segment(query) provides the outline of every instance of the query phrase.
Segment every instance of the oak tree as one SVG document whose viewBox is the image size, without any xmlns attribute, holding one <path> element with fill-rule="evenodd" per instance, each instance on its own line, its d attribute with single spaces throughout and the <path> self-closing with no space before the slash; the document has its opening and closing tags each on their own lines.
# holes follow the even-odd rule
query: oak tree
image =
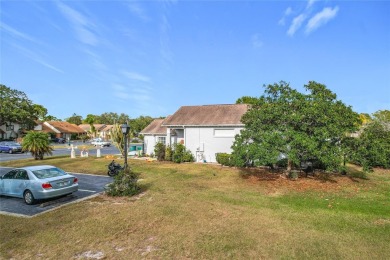
<svg viewBox="0 0 390 260">
<path fill-rule="evenodd" d="M 301 161 L 316 160 L 328 170 L 339 170 L 342 160 L 342 152 L 341 141 L 346 133 L 355 131 L 360 123 L 359 115 L 339 100 L 336 95 L 322 84 L 312 81 L 305 85 L 306 92 L 302 93 L 290 87 L 288 83 L 282 81 L 278 84 L 265 86 L 264 94 L 258 98 L 256 103 L 251 99 L 252 106 L 242 118 L 245 128 L 236 139 L 232 147 L 233 162 L 238 166 L 242 166 L 251 164 L 258 165 L 272 165 L 285 156 L 288 160 L 288 172 L 292 169 L 293 165 L 299 165 Z"/>
</svg>

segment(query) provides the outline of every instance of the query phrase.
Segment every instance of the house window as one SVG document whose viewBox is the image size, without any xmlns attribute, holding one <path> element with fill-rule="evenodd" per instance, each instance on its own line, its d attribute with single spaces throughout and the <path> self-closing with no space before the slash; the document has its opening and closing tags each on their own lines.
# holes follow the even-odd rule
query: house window
<svg viewBox="0 0 390 260">
<path fill-rule="evenodd" d="M 217 137 L 234 137 L 235 135 L 235 130 L 233 129 L 214 129 L 214 136 Z"/>
<path fill-rule="evenodd" d="M 166 137 L 164 136 L 160 136 L 158 137 L 157 138 L 157 142 L 159 143 L 163 143 L 165 146 L 166 142 Z"/>
<path fill-rule="evenodd" d="M 9 131 L 14 130 L 14 125 L 6 125 L 6 131 Z"/>
</svg>

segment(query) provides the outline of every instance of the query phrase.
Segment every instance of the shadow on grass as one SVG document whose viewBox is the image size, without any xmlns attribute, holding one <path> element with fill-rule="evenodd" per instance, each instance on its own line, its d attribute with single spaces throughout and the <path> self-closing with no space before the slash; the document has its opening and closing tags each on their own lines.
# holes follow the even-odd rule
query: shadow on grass
<svg viewBox="0 0 390 260">
<path fill-rule="evenodd" d="M 268 169 L 262 168 L 243 168 L 239 170 L 239 174 L 241 178 L 246 179 L 256 179 L 259 181 L 275 181 L 280 178 L 281 171 L 275 170 L 272 171 Z"/>
<path fill-rule="evenodd" d="M 355 182 L 359 182 L 359 180 L 369 180 L 368 175 L 367 177 L 366 173 L 362 172 L 358 172 L 354 173 L 349 173 L 348 176 L 351 180 Z"/>
</svg>

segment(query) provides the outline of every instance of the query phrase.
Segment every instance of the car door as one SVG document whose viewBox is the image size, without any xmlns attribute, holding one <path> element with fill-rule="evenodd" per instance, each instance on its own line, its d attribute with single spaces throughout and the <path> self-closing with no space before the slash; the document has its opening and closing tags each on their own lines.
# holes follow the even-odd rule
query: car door
<svg viewBox="0 0 390 260">
<path fill-rule="evenodd" d="M 0 150 L 1 152 L 6 151 L 7 151 L 6 142 L 1 142 L 0 145 Z"/>
<path fill-rule="evenodd" d="M 9 152 L 11 148 L 10 149 L 10 144 L 9 143 L 5 143 L 4 148 L 3 146 L 3 151 L 9 153 Z"/>
<path fill-rule="evenodd" d="M 12 195 L 15 196 L 19 197 L 23 197 L 23 193 L 26 188 L 27 187 L 29 182 L 29 178 L 27 173 L 26 170 L 20 169 L 19 169 L 15 175 L 11 185 Z"/>
<path fill-rule="evenodd" d="M 17 170 L 13 170 L 3 175 L 0 181 L 0 193 L 3 195 L 12 195 L 12 183 L 17 172 Z"/>
</svg>

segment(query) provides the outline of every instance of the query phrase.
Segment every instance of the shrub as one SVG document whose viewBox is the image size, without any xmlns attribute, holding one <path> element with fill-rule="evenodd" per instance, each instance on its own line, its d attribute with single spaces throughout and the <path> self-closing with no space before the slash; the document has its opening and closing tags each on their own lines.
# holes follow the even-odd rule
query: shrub
<svg viewBox="0 0 390 260">
<path fill-rule="evenodd" d="M 232 166 L 232 156 L 231 154 L 223 153 L 217 153 L 216 155 L 216 159 L 219 164 L 227 166 Z"/>
<path fill-rule="evenodd" d="M 30 131 L 24 138 L 22 144 L 23 151 L 25 151 L 30 152 L 33 157 L 37 160 L 43 160 L 44 154 L 51 155 L 54 148 L 50 146 L 50 143 L 49 136 L 47 133 Z"/>
<path fill-rule="evenodd" d="M 356 141 L 353 159 L 361 165 L 363 166 L 364 171 L 368 172 L 372 171 L 372 167 L 379 167 L 390 168 L 390 132 L 386 125 L 382 124 L 378 122 L 374 121 L 366 126 L 363 131 L 360 137 Z"/>
<path fill-rule="evenodd" d="M 172 158 L 172 162 L 173 161 L 177 163 L 188 162 L 192 162 L 194 161 L 194 157 L 191 152 L 192 151 L 187 150 L 185 146 L 182 144 L 179 143 L 174 145 L 174 150 Z"/>
<path fill-rule="evenodd" d="M 165 158 L 165 153 L 166 147 L 163 143 L 159 142 L 155 145 L 154 151 L 158 161 L 163 161 Z"/>
<path fill-rule="evenodd" d="M 108 189 L 106 191 L 107 194 L 111 196 L 132 196 L 139 193 L 141 189 L 140 188 L 138 184 L 138 174 L 132 172 L 130 168 L 128 166 L 128 168 L 121 170 L 114 178 L 114 182 L 108 185 Z"/>
<path fill-rule="evenodd" d="M 171 146 L 169 145 L 168 145 L 165 150 L 165 160 L 168 161 L 172 161 L 173 154 L 173 150 Z"/>
</svg>

